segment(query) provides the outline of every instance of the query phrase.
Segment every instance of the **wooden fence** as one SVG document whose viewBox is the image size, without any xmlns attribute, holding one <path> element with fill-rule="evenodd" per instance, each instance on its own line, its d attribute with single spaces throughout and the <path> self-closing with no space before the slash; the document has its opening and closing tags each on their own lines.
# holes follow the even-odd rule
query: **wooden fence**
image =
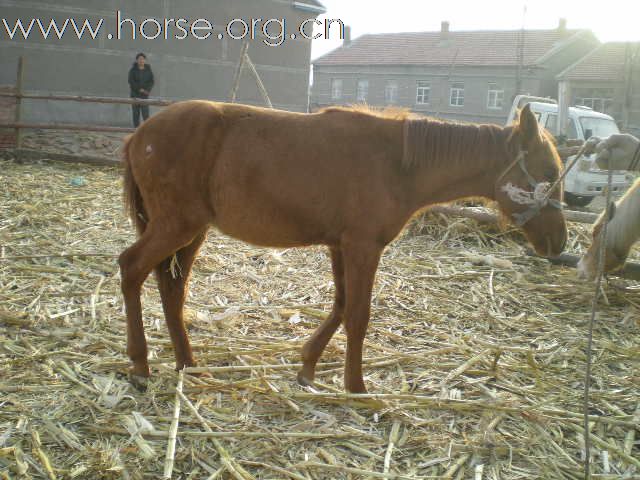
<svg viewBox="0 0 640 480">
<path fill-rule="evenodd" d="M 127 98 L 42 94 L 31 94 L 25 93 L 23 88 L 24 70 L 24 58 L 20 57 L 18 61 L 16 80 L 15 86 L 0 87 L 0 148 L 15 148 L 17 162 L 27 157 L 33 158 L 37 152 L 24 149 L 22 143 L 23 129 L 59 130 L 93 132 L 120 133 L 132 133 L 135 128 L 97 125 L 90 125 L 59 123 L 31 123 L 22 121 L 22 103 L 23 99 L 34 100 L 61 101 L 85 103 L 110 104 L 141 105 L 165 107 L 175 102 L 170 100 Z M 235 102 L 242 73 L 246 67 L 254 78 L 265 103 L 271 109 L 272 103 L 261 79 L 248 53 L 249 43 L 245 42 L 237 65 L 229 101 Z M 115 160 L 102 157 L 93 157 L 88 159 L 84 156 L 53 154 L 57 160 L 101 164 L 115 163 Z"/>
<path fill-rule="evenodd" d="M 154 99 L 121 98 L 68 95 L 40 94 L 25 93 L 23 88 L 24 68 L 24 58 L 19 57 L 15 86 L 0 86 L 0 148 L 14 148 L 16 152 L 16 158 L 19 162 L 25 157 L 34 157 L 35 151 L 23 149 L 23 130 L 28 129 L 59 130 L 93 132 L 120 133 L 132 133 L 135 128 L 98 125 L 94 125 L 59 123 L 32 123 L 23 121 L 23 99 L 34 100 L 60 101 L 84 103 L 138 105 L 166 107 L 175 101 Z M 55 154 L 58 160 L 83 162 L 83 158 L 71 155 Z M 94 157 L 89 163 L 116 163 L 116 160 L 98 157 Z"/>
</svg>

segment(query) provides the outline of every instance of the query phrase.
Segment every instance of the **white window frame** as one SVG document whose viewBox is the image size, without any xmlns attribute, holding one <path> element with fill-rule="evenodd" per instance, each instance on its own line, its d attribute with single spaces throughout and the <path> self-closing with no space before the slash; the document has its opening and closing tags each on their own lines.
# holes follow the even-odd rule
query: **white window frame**
<svg viewBox="0 0 640 480">
<path fill-rule="evenodd" d="M 504 107 L 504 89 L 500 87 L 498 83 L 491 82 L 488 87 L 487 104 L 488 109 L 498 110 L 502 110 Z"/>
<path fill-rule="evenodd" d="M 464 86 L 464 82 L 452 82 L 450 89 L 450 100 L 449 105 L 455 107 L 463 107 L 464 105 L 465 90 Z"/>
<path fill-rule="evenodd" d="M 613 99 L 609 97 L 577 97 L 575 104 L 578 106 L 585 106 L 590 108 L 597 112 L 607 113 L 611 107 L 613 103 Z"/>
<path fill-rule="evenodd" d="M 388 80 L 385 85 L 385 103 L 388 105 L 393 105 L 397 104 L 398 100 L 399 86 L 398 81 L 394 80 Z"/>
<path fill-rule="evenodd" d="M 417 82 L 416 91 L 416 105 L 429 105 L 430 101 L 430 95 L 431 85 L 429 81 L 421 80 Z"/>
<path fill-rule="evenodd" d="M 369 90 L 369 79 L 358 79 L 356 83 L 356 101 L 360 103 L 366 103 L 367 101 Z"/>
<path fill-rule="evenodd" d="M 331 79 L 331 99 L 334 100 L 341 100 L 343 97 L 343 79 L 336 78 L 332 78 L 334 79 Z"/>
</svg>

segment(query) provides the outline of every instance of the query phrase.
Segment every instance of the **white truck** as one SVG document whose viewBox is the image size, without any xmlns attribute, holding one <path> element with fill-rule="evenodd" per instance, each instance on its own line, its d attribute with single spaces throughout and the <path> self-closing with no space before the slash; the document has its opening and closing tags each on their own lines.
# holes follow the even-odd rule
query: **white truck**
<svg viewBox="0 0 640 480">
<path fill-rule="evenodd" d="M 565 202 L 571 206 L 583 207 L 589 204 L 595 197 L 603 194 L 607 183 L 607 171 L 600 170 L 595 163 L 595 155 L 588 155 L 583 157 L 572 169 L 567 175 L 564 182 Z M 611 116 L 595 111 L 587 107 L 577 106 L 568 108 L 568 123 L 567 138 L 585 141 L 594 136 L 604 139 L 615 133 L 619 133 L 619 129 Z M 512 106 L 508 123 L 512 123 L 517 116 L 517 111 L 528 102 L 539 123 L 553 134 L 557 131 L 558 113 L 558 103 L 552 99 L 521 95 L 516 97 Z M 617 171 L 612 174 L 612 194 L 620 195 L 630 186 L 634 178 L 629 172 Z M 570 157 L 565 161 L 570 162 L 574 157 Z"/>
</svg>

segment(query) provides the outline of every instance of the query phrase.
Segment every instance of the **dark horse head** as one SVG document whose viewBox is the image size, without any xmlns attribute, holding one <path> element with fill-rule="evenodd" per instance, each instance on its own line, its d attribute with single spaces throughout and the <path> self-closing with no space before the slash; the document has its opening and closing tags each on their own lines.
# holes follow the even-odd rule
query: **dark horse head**
<svg viewBox="0 0 640 480">
<path fill-rule="evenodd" d="M 527 104 L 521 111 L 518 123 L 511 127 L 507 148 L 510 159 L 509 165 L 497 180 L 495 187 L 495 198 L 502 212 L 514 223 L 520 227 L 538 254 L 549 257 L 557 256 L 563 251 L 567 238 L 567 229 L 562 209 L 563 189 L 561 183 L 550 192 L 562 169 L 562 164 L 551 135 L 539 126 L 536 118 Z"/>
</svg>

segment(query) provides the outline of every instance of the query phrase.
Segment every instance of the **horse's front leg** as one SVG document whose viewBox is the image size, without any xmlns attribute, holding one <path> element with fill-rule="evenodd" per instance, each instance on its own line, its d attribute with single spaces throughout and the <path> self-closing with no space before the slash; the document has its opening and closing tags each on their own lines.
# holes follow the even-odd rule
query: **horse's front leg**
<svg viewBox="0 0 640 480">
<path fill-rule="evenodd" d="M 371 297 L 375 275 L 383 247 L 372 243 L 354 242 L 346 245 L 342 248 L 345 270 L 345 288 L 346 298 L 344 323 L 347 335 L 347 348 L 344 377 L 345 389 L 353 393 L 367 393 L 363 378 L 362 371 L 363 344 L 369 322 Z"/>
</svg>

